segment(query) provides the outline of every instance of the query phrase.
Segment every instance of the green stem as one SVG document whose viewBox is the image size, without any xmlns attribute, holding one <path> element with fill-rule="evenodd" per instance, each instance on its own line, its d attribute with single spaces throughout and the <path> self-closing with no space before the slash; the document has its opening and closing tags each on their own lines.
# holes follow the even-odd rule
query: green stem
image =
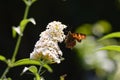
<svg viewBox="0 0 120 80">
<path fill-rule="evenodd" d="M 28 5 L 26 5 L 26 7 L 23 19 L 26 19 L 27 18 L 30 6 Z"/>
<path fill-rule="evenodd" d="M 16 44 L 15 50 L 12 57 L 12 62 L 14 63 L 16 56 L 17 55 L 20 44 L 22 38 L 23 37 L 19 36 Z"/>
<path fill-rule="evenodd" d="M 41 79 L 36 79 L 38 78 L 40 78 L 41 74 L 41 71 L 43 67 L 43 63 L 39 68 L 38 73 L 39 75 L 39 77 L 38 76 L 37 78 L 38 75 L 36 73 L 36 77 L 33 79 L 38 80 L 39 80 Z"/>
<path fill-rule="evenodd" d="M 38 74 L 39 72 L 39 75 L 41 71 L 43 66 L 41 65 L 39 68 Z"/>
<path fill-rule="evenodd" d="M 12 62 L 13 63 L 14 63 L 18 52 L 21 41 L 22 37 L 20 34 L 17 40 L 17 41 L 14 52 L 13 53 L 12 60 L 11 58 Z M 26 19 L 27 18 L 30 6 L 28 5 L 26 5 L 26 7 L 23 19 Z M 9 71 L 11 67 L 8 66 L 5 70 L 1 77 L 1 79 L 3 79 Z"/>
<path fill-rule="evenodd" d="M 3 79 L 7 76 L 5 76 L 8 72 L 10 68 L 9 65 L 5 70 L 0 79 L 3 80 L 5 80 Z"/>
<path fill-rule="evenodd" d="M 41 73 L 44 63 L 45 65 L 45 61 L 43 59 L 41 62 L 40 68 L 39 66 L 38 74 L 42 74 L 42 71 Z"/>
<path fill-rule="evenodd" d="M 21 42 L 22 37 L 23 36 L 19 35 L 16 45 L 12 58 L 12 62 L 14 63 L 16 56 L 18 52 L 19 47 Z M 26 19 L 27 18 L 30 6 L 26 5 L 26 7 L 23 19 Z"/>
</svg>

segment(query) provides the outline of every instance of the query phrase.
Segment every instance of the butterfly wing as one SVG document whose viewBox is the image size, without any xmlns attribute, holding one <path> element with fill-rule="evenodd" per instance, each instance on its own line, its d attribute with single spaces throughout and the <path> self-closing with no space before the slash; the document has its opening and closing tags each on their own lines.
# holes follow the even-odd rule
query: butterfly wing
<svg viewBox="0 0 120 80">
<path fill-rule="evenodd" d="M 86 35 L 81 33 L 74 33 L 72 34 L 73 38 L 74 38 L 79 42 L 81 42 L 81 40 L 86 38 Z"/>
<path fill-rule="evenodd" d="M 76 40 L 79 42 L 81 42 L 81 40 L 86 38 L 86 35 L 81 33 L 72 33 L 69 31 L 67 35 L 65 41 L 67 49 L 68 48 L 73 48 L 76 44 Z"/>
<path fill-rule="evenodd" d="M 69 31 L 67 36 L 66 37 L 65 41 L 67 49 L 68 48 L 73 48 L 75 46 L 76 42 L 72 35 L 70 31 Z"/>
<path fill-rule="evenodd" d="M 70 41 L 66 43 L 66 47 L 68 48 L 72 48 L 76 45 L 76 41 L 74 40 L 72 41 Z"/>
</svg>

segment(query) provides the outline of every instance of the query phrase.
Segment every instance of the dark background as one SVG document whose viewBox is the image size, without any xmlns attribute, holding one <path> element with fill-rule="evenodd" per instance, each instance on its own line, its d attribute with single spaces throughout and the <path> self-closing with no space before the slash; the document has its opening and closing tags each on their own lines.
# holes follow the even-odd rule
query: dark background
<svg viewBox="0 0 120 80">
<path fill-rule="evenodd" d="M 55 20 L 60 21 L 68 26 L 68 29 L 74 31 L 75 28 L 85 23 L 92 23 L 92 24 L 99 20 L 106 20 L 110 22 L 113 28 L 112 32 L 113 31 L 119 31 L 120 29 L 120 9 L 118 5 L 117 0 L 65 0 L 39 0 L 31 6 L 29 13 L 29 18 L 31 17 L 35 18 L 37 25 L 35 26 L 30 23 L 28 24 L 23 37 L 20 47 L 19 52 L 17 56 L 17 59 L 26 58 L 28 58 L 34 47 L 34 45 L 39 38 L 39 34 L 43 31 L 45 30 L 47 24 L 52 21 Z M 12 36 L 12 26 L 18 26 L 20 21 L 22 20 L 25 8 L 25 6 L 22 0 L 1 0 L 0 3 L 0 55 L 3 55 L 7 57 L 8 59 L 11 58 L 12 53 L 13 53 L 17 38 L 13 39 Z M 57 64 L 51 65 L 54 71 L 53 73 L 44 73 L 46 80 L 59 80 L 59 76 L 65 74 L 67 74 L 66 80 L 97 80 L 99 79 L 95 79 L 93 71 L 87 71 L 83 69 L 82 64 L 78 66 L 77 60 L 75 59 L 76 57 L 73 51 L 64 47 L 64 43 L 60 45 L 62 51 L 63 51 L 65 59 L 61 64 Z M 27 80 L 31 80 L 30 79 L 27 78 L 29 77 L 31 78 L 33 76 L 29 75 L 26 74 L 22 76 L 19 76 L 24 66 L 21 67 L 17 67 L 13 69 L 11 69 L 9 74 L 7 75 L 13 78 L 13 80 L 25 80 L 26 77 L 27 79 Z M 3 62 L 0 62 L 0 76 L 4 70 L 6 66 Z"/>
</svg>

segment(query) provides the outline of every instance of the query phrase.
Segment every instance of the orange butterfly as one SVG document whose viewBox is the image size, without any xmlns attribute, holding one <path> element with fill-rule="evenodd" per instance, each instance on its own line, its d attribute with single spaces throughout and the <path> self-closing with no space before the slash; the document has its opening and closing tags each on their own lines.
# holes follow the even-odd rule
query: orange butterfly
<svg viewBox="0 0 120 80">
<path fill-rule="evenodd" d="M 67 49 L 68 48 L 73 48 L 76 44 L 76 40 L 79 42 L 81 42 L 81 40 L 86 38 L 86 35 L 81 33 L 72 33 L 69 31 L 67 35 L 65 41 Z"/>
</svg>

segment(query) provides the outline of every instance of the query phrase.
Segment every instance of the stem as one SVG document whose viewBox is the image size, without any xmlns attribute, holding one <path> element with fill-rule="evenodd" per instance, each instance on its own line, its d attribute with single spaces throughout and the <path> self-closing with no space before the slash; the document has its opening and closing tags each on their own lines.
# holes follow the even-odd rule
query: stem
<svg viewBox="0 0 120 80">
<path fill-rule="evenodd" d="M 41 62 L 41 65 L 40 65 L 38 73 L 40 74 L 42 69 L 45 62 L 43 59 Z"/>
<path fill-rule="evenodd" d="M 28 5 L 26 5 L 26 7 L 23 19 L 26 19 L 27 18 L 30 6 Z"/>
<path fill-rule="evenodd" d="M 46 61 L 44 59 L 43 61 L 42 59 L 41 64 L 38 71 L 39 76 L 41 76 L 44 72 L 45 74 L 46 70 L 42 71 L 42 69 L 44 65 L 45 63 L 46 65 Z"/>
<path fill-rule="evenodd" d="M 39 75 L 41 71 L 43 66 L 41 65 L 39 68 L 38 74 L 39 72 Z"/>
<path fill-rule="evenodd" d="M 12 57 L 12 62 L 14 63 L 16 56 L 17 55 L 20 44 L 22 38 L 23 37 L 19 36 L 16 44 L 15 50 Z"/>
<path fill-rule="evenodd" d="M 10 68 L 9 65 L 5 70 L 0 79 L 3 80 L 3 79 L 8 72 Z"/>
<path fill-rule="evenodd" d="M 14 63 L 16 58 L 16 56 L 18 52 L 19 47 L 21 42 L 22 37 L 23 36 L 19 35 L 17 41 L 14 52 L 13 53 L 12 60 L 11 58 L 12 63 Z M 23 19 L 26 19 L 27 18 L 30 6 L 28 5 L 26 5 L 26 7 Z M 9 71 L 11 67 L 8 66 L 5 70 L 1 77 L 1 79 L 3 79 Z"/>
<path fill-rule="evenodd" d="M 16 45 L 12 58 L 12 62 L 14 63 L 16 56 L 18 52 L 19 47 L 21 42 L 22 36 L 19 35 Z M 30 6 L 26 5 L 26 7 L 23 19 L 26 19 L 27 18 Z"/>
</svg>

